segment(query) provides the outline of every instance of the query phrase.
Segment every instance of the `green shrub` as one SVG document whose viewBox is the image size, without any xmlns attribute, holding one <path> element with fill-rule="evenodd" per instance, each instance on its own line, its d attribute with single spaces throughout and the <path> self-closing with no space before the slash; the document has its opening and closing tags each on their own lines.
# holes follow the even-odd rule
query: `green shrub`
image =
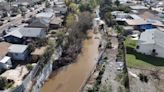
<svg viewBox="0 0 164 92">
<path fill-rule="evenodd" d="M 148 81 L 148 80 L 147 76 L 140 73 L 139 76 L 140 80 L 143 82 L 147 83 Z"/>
<path fill-rule="evenodd" d="M 10 80 L 4 77 L 0 77 L 0 90 L 3 90 L 11 87 L 14 83 L 14 81 L 12 80 Z"/>
<path fill-rule="evenodd" d="M 26 66 L 29 71 L 33 69 L 33 68 L 32 64 L 27 64 Z"/>
</svg>

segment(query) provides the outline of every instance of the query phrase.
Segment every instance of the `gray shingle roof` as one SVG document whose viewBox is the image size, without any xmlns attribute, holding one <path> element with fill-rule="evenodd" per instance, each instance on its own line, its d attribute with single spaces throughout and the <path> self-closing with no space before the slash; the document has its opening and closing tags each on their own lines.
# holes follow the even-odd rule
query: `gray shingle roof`
<svg viewBox="0 0 164 92">
<path fill-rule="evenodd" d="M 40 13 L 39 13 L 35 16 L 38 18 L 44 18 L 51 19 L 52 18 L 54 14 L 51 12 L 42 12 Z"/>
<path fill-rule="evenodd" d="M 34 19 L 31 24 L 28 25 L 31 27 L 49 27 L 50 20 L 45 18 L 36 18 L 38 19 Z"/>
<path fill-rule="evenodd" d="M 30 28 L 26 27 L 28 28 L 13 28 L 9 29 L 10 32 L 6 35 L 4 36 L 6 37 L 11 35 L 19 38 L 26 37 L 40 37 L 40 36 L 43 30 L 44 32 L 44 29 L 42 28 Z"/>
<path fill-rule="evenodd" d="M 29 47 L 26 45 L 22 45 L 15 44 L 11 45 L 8 49 L 8 52 L 13 53 L 22 53 Z"/>
</svg>

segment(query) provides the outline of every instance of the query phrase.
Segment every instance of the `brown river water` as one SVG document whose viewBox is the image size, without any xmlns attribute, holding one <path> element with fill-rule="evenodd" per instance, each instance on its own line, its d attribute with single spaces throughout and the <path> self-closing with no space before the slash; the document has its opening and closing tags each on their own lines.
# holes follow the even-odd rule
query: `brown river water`
<svg viewBox="0 0 164 92">
<path fill-rule="evenodd" d="M 83 42 L 83 46 L 82 51 L 78 56 L 76 62 L 65 67 L 64 67 L 56 72 L 56 71 L 53 72 L 49 79 L 45 83 L 41 89 L 41 92 L 79 92 L 80 89 L 82 85 L 90 74 L 91 72 L 94 68 L 97 62 L 96 59 L 98 57 L 98 53 L 99 39 L 94 39 L 93 35 L 94 36 L 96 35 L 92 34 L 94 33 L 90 31 L 88 34 L 92 38 L 84 40 Z"/>
</svg>

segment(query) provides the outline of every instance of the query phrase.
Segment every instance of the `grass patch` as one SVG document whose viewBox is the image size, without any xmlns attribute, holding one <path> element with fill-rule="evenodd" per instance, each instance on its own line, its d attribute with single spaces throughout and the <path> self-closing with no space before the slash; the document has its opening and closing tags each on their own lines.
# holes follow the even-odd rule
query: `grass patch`
<svg viewBox="0 0 164 92">
<path fill-rule="evenodd" d="M 153 56 L 142 54 L 135 51 L 134 49 L 136 46 L 137 41 L 133 40 L 129 37 L 127 37 L 124 42 L 125 45 L 127 50 L 126 59 L 128 68 L 129 67 L 144 69 L 153 70 L 156 68 L 158 68 L 162 69 L 163 73 L 164 71 L 164 58 L 153 57 Z"/>
<path fill-rule="evenodd" d="M 134 40 L 133 40 L 129 37 L 127 37 L 124 42 L 125 46 L 132 48 L 135 48 L 136 46 L 136 42 L 138 41 Z"/>
<path fill-rule="evenodd" d="M 164 69 L 163 65 L 164 67 L 164 59 L 162 58 L 153 57 L 148 55 L 143 55 L 145 54 L 138 53 L 134 51 L 133 53 L 127 53 L 126 56 L 127 66 L 130 67 L 138 68 L 145 69 L 151 69 L 151 70 L 155 68 L 160 67 Z"/>
</svg>

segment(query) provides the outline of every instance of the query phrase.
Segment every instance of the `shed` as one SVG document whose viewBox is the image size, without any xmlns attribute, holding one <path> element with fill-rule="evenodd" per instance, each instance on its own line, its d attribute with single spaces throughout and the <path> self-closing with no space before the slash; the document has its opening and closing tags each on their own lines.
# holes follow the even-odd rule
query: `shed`
<svg viewBox="0 0 164 92">
<path fill-rule="evenodd" d="M 11 58 L 11 59 L 16 60 L 25 60 L 28 56 L 28 46 L 27 45 L 23 45 L 13 44 L 9 47 L 8 52 L 8 56 L 12 57 Z"/>
<path fill-rule="evenodd" d="M 0 69 L 10 69 L 12 67 L 11 58 L 7 56 L 6 56 L 0 60 Z"/>
</svg>

